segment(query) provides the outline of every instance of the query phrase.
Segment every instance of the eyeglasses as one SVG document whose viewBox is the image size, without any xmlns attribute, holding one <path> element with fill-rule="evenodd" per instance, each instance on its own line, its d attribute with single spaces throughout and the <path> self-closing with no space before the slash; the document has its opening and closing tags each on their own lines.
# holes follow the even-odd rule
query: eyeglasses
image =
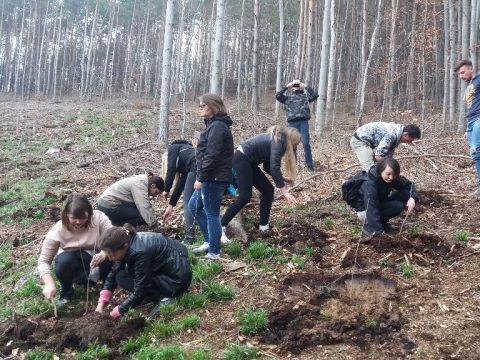
<svg viewBox="0 0 480 360">
<path fill-rule="evenodd" d="M 199 109 L 203 109 L 206 105 L 207 107 L 207 104 L 199 104 Z"/>
</svg>

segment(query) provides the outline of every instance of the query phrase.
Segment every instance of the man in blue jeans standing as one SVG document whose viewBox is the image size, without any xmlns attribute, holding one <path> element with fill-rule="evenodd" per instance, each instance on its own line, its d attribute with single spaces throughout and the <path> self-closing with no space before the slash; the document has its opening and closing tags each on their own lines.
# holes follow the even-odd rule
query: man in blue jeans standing
<svg viewBox="0 0 480 360">
<path fill-rule="evenodd" d="M 475 74 L 471 60 L 463 60 L 456 66 L 455 71 L 461 80 L 463 80 L 467 82 L 466 94 L 465 95 L 467 107 L 467 126 L 465 136 L 470 149 L 470 154 L 475 164 L 477 176 L 477 187 L 474 196 L 476 200 L 480 200 L 480 74 Z"/>
<path fill-rule="evenodd" d="M 309 126 L 308 122 L 311 116 L 309 104 L 318 98 L 318 93 L 312 88 L 306 85 L 299 80 L 294 80 L 276 93 L 276 100 L 284 104 L 285 109 L 287 113 L 287 118 L 288 126 L 296 128 L 300 133 L 305 155 L 305 162 L 309 171 L 314 171 L 313 161 L 311 152 L 309 130 Z"/>
</svg>

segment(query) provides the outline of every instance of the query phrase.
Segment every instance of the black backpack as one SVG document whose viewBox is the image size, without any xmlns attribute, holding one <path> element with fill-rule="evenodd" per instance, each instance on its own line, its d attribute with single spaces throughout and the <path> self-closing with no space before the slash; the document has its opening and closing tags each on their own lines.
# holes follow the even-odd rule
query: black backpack
<svg viewBox="0 0 480 360">
<path fill-rule="evenodd" d="M 359 201 L 361 197 L 359 193 L 359 190 L 364 181 L 368 180 L 368 174 L 364 171 L 360 171 L 360 172 L 350 177 L 342 183 L 342 189 L 341 187 L 342 195 L 342 199 L 347 202 L 347 204 L 354 208 L 356 208 Z"/>
</svg>

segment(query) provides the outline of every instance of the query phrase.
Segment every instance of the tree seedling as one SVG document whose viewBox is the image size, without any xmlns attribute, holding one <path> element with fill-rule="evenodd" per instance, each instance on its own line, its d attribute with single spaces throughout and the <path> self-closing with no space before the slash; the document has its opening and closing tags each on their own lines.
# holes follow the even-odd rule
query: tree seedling
<svg viewBox="0 0 480 360">
<path fill-rule="evenodd" d="M 400 272 L 403 277 L 408 278 L 412 277 L 414 274 L 414 269 L 410 262 L 406 261 L 402 261 L 404 262 L 400 263 Z"/>
<path fill-rule="evenodd" d="M 455 239 L 456 237 L 457 242 L 462 243 L 466 242 L 467 241 L 470 234 L 468 230 L 458 229 L 455 234 Z"/>
</svg>

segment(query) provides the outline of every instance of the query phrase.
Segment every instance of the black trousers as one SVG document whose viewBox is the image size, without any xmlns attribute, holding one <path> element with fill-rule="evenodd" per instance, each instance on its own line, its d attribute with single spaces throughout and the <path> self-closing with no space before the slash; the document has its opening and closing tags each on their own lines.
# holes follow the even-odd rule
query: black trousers
<svg viewBox="0 0 480 360">
<path fill-rule="evenodd" d="M 240 151 L 236 150 L 233 157 L 233 167 L 236 173 L 237 179 L 238 192 L 239 196 L 237 198 L 227 209 L 221 220 L 222 226 L 226 226 L 233 218 L 250 200 L 252 196 L 252 188 L 255 187 L 261 193 L 260 208 L 260 225 L 268 225 L 269 217 L 274 195 L 274 187 L 262 171 L 257 165 L 251 163 L 249 159 Z"/>
<path fill-rule="evenodd" d="M 386 201 L 380 203 L 379 211 L 380 213 L 380 218 L 383 226 L 391 219 L 401 214 L 407 202 L 410 197 L 410 192 L 407 190 L 402 190 L 393 193 Z"/>
<path fill-rule="evenodd" d="M 119 226 L 123 226 L 126 222 L 134 226 L 145 225 L 146 223 L 142 217 L 139 211 L 136 207 L 121 207 L 107 208 L 97 204 L 97 209 L 103 212 L 110 220 L 114 225 Z"/>
<path fill-rule="evenodd" d="M 73 284 L 87 284 L 88 276 L 90 272 L 90 264 L 92 257 L 86 250 L 79 250 L 77 251 L 65 251 L 57 255 L 55 259 L 55 274 L 61 285 L 60 298 L 71 290 Z M 100 266 L 100 277 L 103 283 L 110 271 L 112 264 L 107 258 Z"/>
</svg>

